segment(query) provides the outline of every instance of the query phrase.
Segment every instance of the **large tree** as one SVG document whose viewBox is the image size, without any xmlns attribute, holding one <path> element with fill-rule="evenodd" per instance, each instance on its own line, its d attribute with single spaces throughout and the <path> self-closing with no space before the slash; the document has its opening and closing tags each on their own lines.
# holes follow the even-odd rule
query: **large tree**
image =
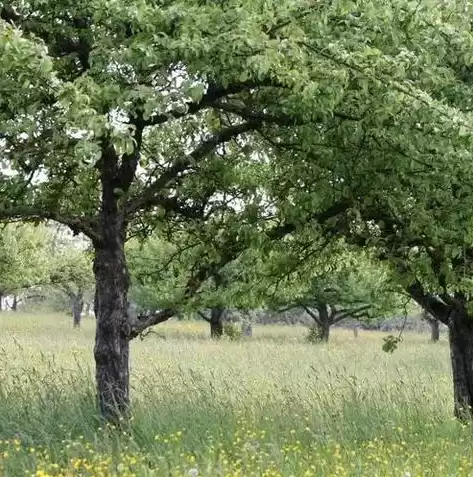
<svg viewBox="0 0 473 477">
<path fill-rule="evenodd" d="M 229 188 L 244 169 L 244 164 L 255 159 L 248 148 L 251 136 L 264 130 L 271 123 L 289 127 L 298 122 L 320 122 L 320 110 L 344 119 L 345 113 L 336 109 L 337 86 L 324 66 L 311 60 L 312 53 L 303 42 L 305 36 L 300 23 L 309 19 L 324 24 L 310 2 L 299 4 L 261 1 L 233 2 L 210 2 L 194 1 L 164 2 L 53 1 L 3 2 L 1 7 L 0 42 L 0 130 L 3 143 L 0 217 L 4 220 L 55 220 L 90 238 L 94 248 L 96 335 L 94 354 L 100 410 L 107 418 L 126 411 L 129 401 L 129 342 L 148 327 L 170 317 L 176 310 L 168 310 L 133 320 L 127 315 L 129 278 L 124 249 L 130 226 L 139 227 L 183 217 L 194 220 L 204 219 L 222 204 L 218 189 Z M 256 106 L 241 120 L 231 112 L 250 103 Z M 314 101 L 314 93 L 327 87 L 332 94 Z M 297 111 L 301 103 L 309 102 L 318 107 Z M 215 174 L 222 168 L 222 153 L 227 153 L 223 175 Z M 195 290 L 196 277 L 189 281 L 189 291 Z M 199 270 L 197 282 L 205 277 L 205 271 Z"/>
<path fill-rule="evenodd" d="M 473 369 L 472 268 L 473 248 L 471 203 L 473 192 L 471 169 L 473 123 L 471 115 L 471 47 L 473 40 L 471 33 L 472 10 L 470 3 L 459 1 L 421 5 L 398 2 L 376 12 L 360 9 L 339 25 L 340 36 L 337 43 L 318 50 L 320 54 L 331 59 L 335 68 L 343 69 L 353 81 L 358 81 L 361 90 L 369 91 L 371 96 L 360 101 L 358 113 L 364 111 L 363 121 L 345 123 L 339 128 L 322 127 L 308 131 L 303 125 L 298 135 L 282 135 L 273 143 L 278 160 L 272 169 L 270 187 L 282 220 L 287 222 L 286 229 L 298 230 L 314 228 L 324 236 L 344 235 L 349 243 L 373 248 L 380 259 L 388 260 L 398 269 L 400 285 L 432 316 L 448 326 L 454 386 L 455 414 L 461 418 L 471 419 L 473 406 Z M 321 227 L 315 217 L 319 202 L 341 206 L 338 215 Z M 351 26 L 356 23 L 359 32 L 367 32 L 366 27 L 374 16 L 383 27 L 359 36 Z M 358 49 L 358 57 L 347 53 Z"/>
</svg>

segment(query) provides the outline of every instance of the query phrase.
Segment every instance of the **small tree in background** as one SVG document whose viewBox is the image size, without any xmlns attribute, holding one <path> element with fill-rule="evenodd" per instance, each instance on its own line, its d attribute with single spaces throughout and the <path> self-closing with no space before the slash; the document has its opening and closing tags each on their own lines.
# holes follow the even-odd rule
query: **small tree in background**
<svg viewBox="0 0 473 477">
<path fill-rule="evenodd" d="M 63 248 L 52 260 L 50 275 L 50 283 L 64 293 L 68 297 L 72 313 L 74 327 L 80 327 L 82 315 L 84 307 L 84 302 L 87 296 L 93 294 L 94 283 L 94 279 L 92 271 L 92 260 L 89 252 L 70 244 L 67 248 Z"/>
<path fill-rule="evenodd" d="M 370 320 L 398 312 L 402 309 L 403 303 L 401 295 L 397 293 L 393 287 L 389 268 L 373 258 L 367 253 L 351 250 L 341 241 L 328 245 L 320 241 L 310 246 L 303 240 L 299 243 L 292 241 L 281 242 L 281 246 L 268 263 L 265 279 L 260 281 L 266 284 L 266 293 L 268 302 L 272 308 L 285 311 L 297 308 L 305 311 L 314 321 L 309 334 L 309 341 L 329 341 L 330 328 L 348 318 Z"/>
<path fill-rule="evenodd" d="M 0 235 L 0 311 L 8 295 L 13 297 L 12 309 L 16 311 L 19 300 L 18 296 L 21 292 L 34 286 L 44 283 L 48 280 L 48 258 L 46 254 L 46 249 L 48 238 L 48 230 L 43 226 L 35 226 L 23 224 L 8 224 L 2 228 Z"/>
</svg>

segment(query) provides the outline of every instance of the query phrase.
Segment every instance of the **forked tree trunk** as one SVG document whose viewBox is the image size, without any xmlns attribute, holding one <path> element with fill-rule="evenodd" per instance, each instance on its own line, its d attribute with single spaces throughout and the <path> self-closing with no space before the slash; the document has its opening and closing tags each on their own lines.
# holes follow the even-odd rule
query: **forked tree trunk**
<svg viewBox="0 0 473 477">
<path fill-rule="evenodd" d="M 440 337 L 440 328 L 439 321 L 435 319 L 430 319 L 429 321 L 431 329 L 431 341 L 434 342 L 438 342 Z"/>
<path fill-rule="evenodd" d="M 224 308 L 211 308 L 210 326 L 211 334 L 211 338 L 216 340 L 220 339 L 223 335 L 223 326 Z"/>
<path fill-rule="evenodd" d="M 463 421 L 470 421 L 472 418 L 473 400 L 473 317 L 468 316 L 466 312 L 457 311 L 453 311 L 449 320 L 449 338 L 454 390 L 454 412 L 456 417 Z"/>
<path fill-rule="evenodd" d="M 129 286 L 129 278 L 124 249 L 125 234 L 124 227 L 119 218 L 111 213 L 111 217 L 103 217 L 103 242 L 95 245 L 94 271 L 96 282 L 95 304 L 96 330 L 94 353 L 96 368 L 96 377 L 99 405 L 102 416 L 109 420 L 115 420 L 127 412 L 129 405 L 129 326 L 127 313 L 128 307 L 127 295 Z"/>
<path fill-rule="evenodd" d="M 75 328 L 79 328 L 81 326 L 81 322 L 82 314 L 84 306 L 83 294 L 79 292 L 72 297 L 72 309 L 73 321 L 73 325 Z"/>
</svg>

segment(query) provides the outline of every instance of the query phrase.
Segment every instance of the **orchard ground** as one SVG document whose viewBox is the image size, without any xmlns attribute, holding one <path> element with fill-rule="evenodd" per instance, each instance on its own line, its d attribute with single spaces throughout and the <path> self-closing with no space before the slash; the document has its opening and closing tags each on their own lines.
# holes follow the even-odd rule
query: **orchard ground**
<svg viewBox="0 0 473 477">
<path fill-rule="evenodd" d="M 94 406 L 93 359 L 94 320 L 86 317 L 81 330 L 73 329 L 70 317 L 21 315 L 5 313 L 0 316 L 0 476 L 196 476 L 371 476 L 469 476 L 473 474 L 472 429 L 452 419 L 452 390 L 447 342 L 444 336 L 438 344 L 429 343 L 427 334 L 407 334 L 398 351 L 391 355 L 382 351 L 383 333 L 362 331 L 356 340 L 351 331 L 335 330 L 330 344 L 316 346 L 304 343 L 306 328 L 277 326 L 255 327 L 253 339 L 247 341 L 214 343 L 207 339 L 208 327 L 205 323 L 169 322 L 156 328 L 157 332 L 133 343 L 131 364 L 132 372 L 133 418 L 116 429 L 99 422 Z"/>
</svg>

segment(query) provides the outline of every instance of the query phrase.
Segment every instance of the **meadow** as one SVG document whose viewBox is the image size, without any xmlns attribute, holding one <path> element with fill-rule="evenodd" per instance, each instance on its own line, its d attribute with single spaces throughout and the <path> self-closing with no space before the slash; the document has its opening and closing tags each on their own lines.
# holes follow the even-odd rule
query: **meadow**
<svg viewBox="0 0 473 477">
<path fill-rule="evenodd" d="M 157 332 L 133 343 L 131 361 L 133 408 L 132 420 L 115 427 L 100 422 L 95 411 L 92 355 L 94 320 L 86 317 L 81 330 L 73 329 L 70 318 L 59 315 L 42 316 L 4 313 L 0 318 L 0 476 L 104 476 L 201 476 L 205 477 L 348 476 L 473 476 L 473 460 L 471 452 L 472 429 L 452 420 L 452 396 L 448 348 L 445 336 L 438 344 L 430 344 L 425 334 L 408 334 L 394 355 L 382 352 L 382 333 L 362 331 L 356 339 L 350 331 L 336 330 L 329 345 L 312 345 L 304 342 L 306 328 L 277 326 L 256 327 L 252 340 L 214 343 L 208 339 L 206 323 L 172 322 L 158 326 Z"/>
</svg>

